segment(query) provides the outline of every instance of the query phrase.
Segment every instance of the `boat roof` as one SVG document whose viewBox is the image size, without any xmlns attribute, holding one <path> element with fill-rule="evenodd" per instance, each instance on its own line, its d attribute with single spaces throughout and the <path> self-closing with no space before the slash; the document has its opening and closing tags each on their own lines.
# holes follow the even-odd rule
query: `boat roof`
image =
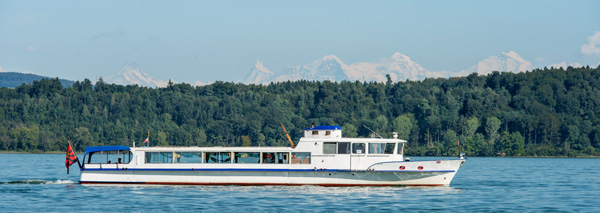
<svg viewBox="0 0 600 213">
<path fill-rule="evenodd" d="M 305 131 L 310 130 L 341 130 L 341 127 L 339 126 L 315 126 L 317 127 L 307 128 L 306 127 Z"/>
<path fill-rule="evenodd" d="M 407 141 L 405 140 L 400 139 L 382 138 L 301 138 L 299 142 L 344 142 L 365 143 L 365 142 L 372 143 L 396 143 L 400 142 L 403 143 L 407 143 Z"/>
<path fill-rule="evenodd" d="M 146 151 L 210 151 L 244 151 L 248 152 L 252 151 L 257 152 L 264 151 L 262 152 L 277 151 L 291 151 L 294 149 L 290 147 L 232 147 L 224 147 L 220 146 L 212 147 L 170 147 L 169 146 L 165 147 L 158 146 L 156 147 L 136 147 L 135 150 Z"/>
<path fill-rule="evenodd" d="M 115 146 L 100 146 L 86 147 L 85 151 L 85 155 L 92 152 L 107 151 L 115 151 L 126 150 L 130 150 L 130 147 L 125 146 L 121 145 L 117 145 Z"/>
</svg>

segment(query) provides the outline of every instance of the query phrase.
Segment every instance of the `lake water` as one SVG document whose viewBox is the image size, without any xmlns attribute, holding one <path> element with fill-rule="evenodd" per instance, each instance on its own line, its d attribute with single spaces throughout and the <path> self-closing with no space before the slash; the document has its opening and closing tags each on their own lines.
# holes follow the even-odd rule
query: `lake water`
<svg viewBox="0 0 600 213">
<path fill-rule="evenodd" d="M 427 212 L 433 210 L 453 212 L 467 211 L 471 212 L 506 211 L 531 211 L 600 212 L 600 159 L 538 158 L 469 158 L 459 171 L 449 187 L 330 187 L 308 186 L 160 186 L 138 185 L 78 185 L 79 171 L 78 166 L 73 166 L 68 176 L 64 166 L 65 154 L 0 154 L 0 211 L 18 212 L 75 211 L 108 211 L 112 212 L 153 211 L 273 211 L 280 212 L 284 210 L 299 211 L 389 211 L 394 210 Z M 429 159 L 413 157 L 413 160 Z"/>
</svg>

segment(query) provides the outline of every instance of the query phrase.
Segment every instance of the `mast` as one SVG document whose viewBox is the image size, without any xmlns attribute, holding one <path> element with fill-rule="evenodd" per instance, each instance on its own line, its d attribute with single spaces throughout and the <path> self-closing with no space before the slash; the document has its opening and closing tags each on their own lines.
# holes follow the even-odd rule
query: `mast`
<svg viewBox="0 0 600 213">
<path fill-rule="evenodd" d="M 295 146 L 289 135 L 286 130 L 282 123 L 280 123 L 290 143 L 292 148 L 295 148 Z"/>
</svg>

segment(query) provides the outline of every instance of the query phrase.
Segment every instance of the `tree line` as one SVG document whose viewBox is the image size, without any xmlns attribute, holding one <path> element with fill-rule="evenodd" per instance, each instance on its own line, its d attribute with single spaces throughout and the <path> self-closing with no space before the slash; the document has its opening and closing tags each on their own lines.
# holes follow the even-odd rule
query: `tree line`
<svg viewBox="0 0 600 213">
<path fill-rule="evenodd" d="M 454 156 L 457 152 L 457 140 L 468 156 L 600 156 L 600 68 L 588 68 L 545 68 L 522 73 L 494 72 L 486 76 L 480 76 L 474 73 L 466 77 L 432 78 L 419 81 L 401 81 L 373 82 L 290 81 L 263 85 L 249 85 L 220 81 L 204 86 L 194 86 L 184 83 L 175 84 L 171 82 L 164 88 L 150 88 L 134 85 L 124 86 L 106 83 L 101 79 L 94 83 L 87 79 L 75 82 L 71 87 L 64 87 L 58 79 L 44 79 L 12 88 L 0 88 L 0 150 L 34 152 L 65 150 L 69 138 L 78 152 L 88 146 L 105 145 L 140 145 L 149 132 L 152 146 L 290 146 L 280 124 L 285 126 L 293 140 L 297 141 L 311 124 L 342 126 L 344 137 L 374 137 L 370 129 L 385 137 L 391 137 L 393 132 L 398 132 L 400 138 L 407 140 L 406 154 L 421 156 Z"/>
</svg>

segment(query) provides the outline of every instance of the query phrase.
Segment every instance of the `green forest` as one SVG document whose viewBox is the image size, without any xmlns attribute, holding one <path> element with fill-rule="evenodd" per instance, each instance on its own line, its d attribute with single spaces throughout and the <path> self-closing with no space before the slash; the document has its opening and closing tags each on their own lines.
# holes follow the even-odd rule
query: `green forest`
<svg viewBox="0 0 600 213">
<path fill-rule="evenodd" d="M 0 87 L 0 151 L 39 152 L 67 150 L 67 139 L 71 140 L 76 150 L 81 151 L 87 146 L 106 145 L 140 145 L 149 132 L 150 144 L 156 146 L 290 146 L 280 124 L 284 125 L 296 143 L 310 124 L 342 126 L 343 137 L 372 137 L 371 129 L 384 137 L 391 137 L 393 132 L 399 132 L 399 138 L 407 139 L 406 156 L 456 156 L 458 140 L 467 156 L 562 156 L 577 157 L 600 156 L 600 67 L 588 68 L 544 68 L 522 73 L 494 72 L 486 76 L 480 76 L 474 73 L 466 77 L 432 78 L 419 81 L 388 81 L 383 83 L 350 81 L 335 82 L 304 81 L 273 83 L 266 85 L 249 85 L 219 81 L 207 86 L 194 86 L 184 83 L 170 83 L 166 88 L 148 88 L 135 85 L 125 86 L 104 83 L 101 78 L 96 84 L 87 79 L 65 88 L 58 79 L 44 79 L 12 88 Z"/>
<path fill-rule="evenodd" d="M 48 77 L 37 75 L 29 73 L 4 72 L 3 72 L 0 72 L 0 87 L 8 87 L 12 88 L 17 87 L 24 83 L 30 84 L 34 81 L 38 81 L 45 78 L 49 78 Z M 72 81 L 67 80 L 63 79 L 60 79 L 61 84 L 64 86 L 72 86 L 74 82 Z"/>
</svg>

